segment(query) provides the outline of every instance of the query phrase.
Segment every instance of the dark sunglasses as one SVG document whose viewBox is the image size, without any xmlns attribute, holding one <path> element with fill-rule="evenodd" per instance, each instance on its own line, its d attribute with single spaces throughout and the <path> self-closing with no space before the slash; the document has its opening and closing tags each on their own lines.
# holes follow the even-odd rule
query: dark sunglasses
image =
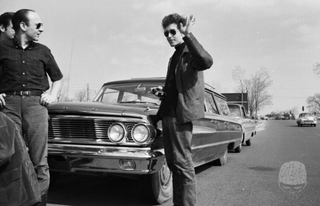
<svg viewBox="0 0 320 206">
<path fill-rule="evenodd" d="M 169 35 L 169 33 L 173 35 L 176 35 L 176 30 L 172 29 L 173 30 L 165 31 L 164 33 L 165 37 L 168 37 Z"/>
<path fill-rule="evenodd" d="M 35 24 L 36 28 L 36 29 L 40 29 L 43 25 L 43 23 L 37 23 L 39 24 Z"/>
</svg>

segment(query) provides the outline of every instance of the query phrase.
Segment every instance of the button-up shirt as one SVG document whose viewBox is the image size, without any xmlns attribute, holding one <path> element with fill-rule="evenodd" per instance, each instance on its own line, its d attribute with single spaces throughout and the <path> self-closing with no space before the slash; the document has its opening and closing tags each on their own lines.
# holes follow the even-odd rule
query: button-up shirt
<svg viewBox="0 0 320 206">
<path fill-rule="evenodd" d="M 24 50 L 15 39 L 12 40 L 6 40 L 0 41 L 0 63 L 1 73 L 0 92 L 21 91 L 45 91 L 50 88 L 48 78 L 48 74 L 52 82 L 60 80 L 63 76 L 49 48 L 44 45 L 38 43 L 32 42 Z"/>
</svg>

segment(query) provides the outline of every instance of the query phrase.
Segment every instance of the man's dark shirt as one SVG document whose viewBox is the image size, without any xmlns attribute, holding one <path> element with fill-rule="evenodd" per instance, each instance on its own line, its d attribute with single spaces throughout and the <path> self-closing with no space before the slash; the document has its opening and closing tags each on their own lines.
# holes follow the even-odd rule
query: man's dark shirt
<svg viewBox="0 0 320 206">
<path fill-rule="evenodd" d="M 178 93 L 176 85 L 176 74 L 175 76 L 176 71 L 175 70 L 183 50 L 185 46 L 185 42 L 175 47 L 176 50 L 173 55 L 171 59 L 169 70 L 167 74 L 164 90 L 167 94 L 165 98 L 162 100 L 163 112 L 162 116 L 168 116 L 175 117 L 176 115 L 176 109 L 178 98 Z"/>
<path fill-rule="evenodd" d="M 49 75 L 52 82 L 60 80 L 63 76 L 49 48 L 39 43 L 31 42 L 29 46 L 24 49 L 20 47 L 17 41 L 14 39 L 12 40 L 6 40 L 0 41 L 0 67 L 2 71 L 1 73 L 0 92 L 23 91 L 45 91 L 50 88 L 48 79 L 47 75 Z"/>
</svg>

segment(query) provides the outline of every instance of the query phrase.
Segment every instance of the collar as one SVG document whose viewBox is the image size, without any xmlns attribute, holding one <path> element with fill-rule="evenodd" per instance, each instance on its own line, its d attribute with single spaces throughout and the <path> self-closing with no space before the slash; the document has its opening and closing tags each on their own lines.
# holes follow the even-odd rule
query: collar
<svg viewBox="0 0 320 206">
<path fill-rule="evenodd" d="M 36 45 L 36 43 L 32 41 L 31 41 L 27 47 L 26 46 L 25 50 L 28 49 L 29 49 L 29 50 L 34 48 Z M 15 47 L 18 48 L 22 48 L 20 44 L 19 45 L 19 41 L 15 38 L 12 39 L 14 40 L 12 40 Z"/>
<path fill-rule="evenodd" d="M 182 50 L 183 47 L 184 49 L 185 43 L 186 42 L 184 42 L 176 46 L 175 47 L 176 51 L 181 50 Z"/>
</svg>

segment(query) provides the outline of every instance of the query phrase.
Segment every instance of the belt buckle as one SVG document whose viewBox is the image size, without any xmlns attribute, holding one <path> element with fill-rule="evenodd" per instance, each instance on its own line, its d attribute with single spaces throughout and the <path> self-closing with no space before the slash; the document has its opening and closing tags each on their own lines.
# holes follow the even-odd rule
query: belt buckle
<svg viewBox="0 0 320 206">
<path fill-rule="evenodd" d="M 29 96 L 30 95 L 30 91 L 20 91 L 20 96 Z"/>
</svg>

